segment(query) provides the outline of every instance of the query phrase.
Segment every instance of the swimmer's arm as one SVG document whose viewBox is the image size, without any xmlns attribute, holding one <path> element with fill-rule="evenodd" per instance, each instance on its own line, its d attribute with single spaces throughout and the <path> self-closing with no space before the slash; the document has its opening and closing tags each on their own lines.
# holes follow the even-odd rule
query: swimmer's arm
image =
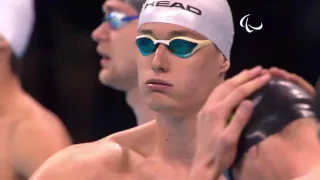
<svg viewBox="0 0 320 180">
<path fill-rule="evenodd" d="M 40 123 L 38 124 L 32 121 L 28 122 L 26 121 L 21 123 L 12 129 L 9 140 L 10 156 L 11 163 L 13 164 L 15 172 L 24 177 L 29 178 L 40 166 L 46 159 L 58 151 L 72 144 L 69 136 L 63 126 L 55 119 L 43 119 L 47 122 L 43 124 Z"/>
</svg>

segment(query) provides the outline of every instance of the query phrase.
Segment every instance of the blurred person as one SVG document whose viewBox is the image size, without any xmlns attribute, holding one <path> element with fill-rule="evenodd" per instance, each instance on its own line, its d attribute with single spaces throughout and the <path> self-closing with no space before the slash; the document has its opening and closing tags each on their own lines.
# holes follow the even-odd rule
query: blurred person
<svg viewBox="0 0 320 180">
<path fill-rule="evenodd" d="M 29 39 L 32 34 L 34 21 L 33 0 L 1 0 L 0 3 L 0 160 L 0 178 L 6 180 L 26 179 L 30 177 L 41 164 L 50 156 L 59 150 L 71 144 L 70 138 L 66 130 L 58 117 L 40 104 L 22 89 L 19 77 L 20 65 L 23 54 L 27 47 Z"/>
<path fill-rule="evenodd" d="M 145 0 L 107 0 L 103 6 L 104 14 L 104 22 L 92 32 L 92 39 L 97 42 L 97 53 L 102 56 L 101 63 L 102 68 L 99 74 L 100 82 L 105 85 L 118 90 L 126 92 L 126 99 L 127 103 L 132 109 L 136 117 L 137 124 L 140 125 L 150 121 L 156 116 L 148 107 L 146 102 L 144 100 L 138 86 L 137 67 L 136 63 L 138 54 L 138 50 L 135 44 L 135 39 L 137 35 L 138 19 L 140 11 Z"/>
<path fill-rule="evenodd" d="M 318 135 L 318 120 L 313 118 L 302 118 L 292 122 L 279 132 L 269 137 L 260 143 L 252 147 L 235 167 L 234 171 L 235 179 L 240 180 L 267 180 L 271 179 L 280 180 L 292 179 L 307 180 L 315 180 L 320 178 L 320 147 Z M 310 84 L 302 78 L 295 74 L 274 67 L 270 69 L 271 73 L 278 76 L 283 77 L 288 80 L 298 84 L 302 87 L 314 98 L 316 93 L 312 85 Z"/>
<path fill-rule="evenodd" d="M 253 110 L 253 103 L 244 99 L 270 81 L 270 71 L 257 67 L 247 70 L 225 81 L 225 74 L 230 66 L 230 53 L 233 37 L 233 24 L 230 8 L 225 0 L 186 0 L 181 3 L 173 1 L 147 1 L 140 17 L 139 34 L 137 43 L 142 55 L 138 59 L 138 71 L 139 87 L 147 101 L 149 108 L 156 112 L 155 120 L 140 126 L 114 134 L 96 142 L 76 145 L 66 148 L 48 159 L 33 176 L 31 180 L 70 179 L 172 179 L 191 180 L 220 179 L 225 169 L 231 165 L 235 156 L 237 139 L 248 120 Z M 240 104 L 231 123 L 225 128 L 225 124 L 231 111 Z M 213 25 L 212 22 L 221 22 L 217 25 Z"/>
<path fill-rule="evenodd" d="M 269 137 L 260 143 L 249 149 L 249 150 L 240 162 L 236 166 L 233 171 L 236 180 L 268 180 L 309 179 L 309 177 L 314 180 L 320 179 L 320 148 L 318 134 L 318 127 L 316 119 L 308 118 L 302 118 L 292 122 L 281 131 Z"/>
</svg>

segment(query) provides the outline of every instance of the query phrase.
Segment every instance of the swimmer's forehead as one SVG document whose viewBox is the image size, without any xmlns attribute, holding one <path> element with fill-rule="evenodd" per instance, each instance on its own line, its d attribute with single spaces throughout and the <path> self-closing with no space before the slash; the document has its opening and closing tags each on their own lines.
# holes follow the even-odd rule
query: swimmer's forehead
<svg viewBox="0 0 320 180">
<path fill-rule="evenodd" d="M 106 14 L 108 14 L 113 11 L 117 11 L 122 12 L 128 15 L 132 15 L 136 14 L 135 10 L 127 3 L 122 0 L 106 0 L 102 7 L 102 11 Z"/>
<path fill-rule="evenodd" d="M 141 25 L 138 30 L 139 35 L 148 35 L 152 36 L 157 39 L 170 39 L 175 37 L 180 36 L 188 37 L 201 40 L 205 39 L 209 39 L 203 35 L 197 32 L 179 25 L 172 24 L 166 23 L 147 23 L 142 25 Z"/>
</svg>

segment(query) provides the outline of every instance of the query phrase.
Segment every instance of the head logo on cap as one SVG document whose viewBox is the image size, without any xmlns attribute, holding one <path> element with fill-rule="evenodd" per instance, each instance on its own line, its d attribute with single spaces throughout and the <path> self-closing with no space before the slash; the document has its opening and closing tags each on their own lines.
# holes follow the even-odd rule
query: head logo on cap
<svg viewBox="0 0 320 180">
<path fill-rule="evenodd" d="M 202 12 L 199 8 L 192 6 L 188 4 L 186 4 L 179 2 L 162 1 L 154 1 L 152 2 L 146 2 L 144 8 L 145 9 L 149 7 L 155 7 L 153 6 L 163 7 L 180 8 L 187 11 L 191 12 L 195 14 L 200 15 L 202 14 Z"/>
</svg>

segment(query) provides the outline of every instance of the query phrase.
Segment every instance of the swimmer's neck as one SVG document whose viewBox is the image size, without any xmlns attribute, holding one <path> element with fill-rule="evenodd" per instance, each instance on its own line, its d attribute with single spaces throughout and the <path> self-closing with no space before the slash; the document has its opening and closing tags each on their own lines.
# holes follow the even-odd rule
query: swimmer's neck
<svg viewBox="0 0 320 180">
<path fill-rule="evenodd" d="M 134 113 L 137 120 L 137 124 L 140 125 L 148 122 L 155 119 L 155 113 L 149 109 L 148 105 L 147 105 L 146 101 L 143 100 L 144 98 L 139 90 L 139 88 L 140 87 L 136 86 L 135 87 L 128 91 L 127 90 L 126 99 L 127 104 L 131 107 Z"/>
<path fill-rule="evenodd" d="M 15 102 L 14 99 L 18 99 L 24 92 L 22 89 L 20 80 L 18 76 L 12 72 L 10 64 L 2 59 L 4 57 L 0 55 L 0 111 L 0 115 L 9 111 L 11 102 Z"/>
<path fill-rule="evenodd" d="M 285 166 L 275 168 L 273 165 L 273 179 L 281 179 L 302 180 L 314 180 L 313 177 L 314 179 L 313 174 L 317 174 L 318 178 L 320 174 L 320 161 L 318 153 L 312 153 L 308 154 L 301 154 L 296 156 L 292 156 L 288 155 L 288 157 L 292 157 L 288 160 L 283 159 L 275 161 L 276 162 L 280 164 L 285 164 Z M 272 167 L 268 164 L 266 164 L 265 167 Z M 310 176 L 312 177 L 311 179 L 307 178 L 305 178 Z M 283 161 L 285 162 L 280 162 Z"/>
<path fill-rule="evenodd" d="M 196 126 L 196 115 L 188 118 L 175 119 L 171 119 L 165 118 L 158 114 L 156 118 L 157 128 L 157 135 L 156 139 L 157 143 L 155 151 L 156 153 L 165 158 L 166 161 L 170 162 L 183 164 L 190 167 L 192 163 L 195 153 L 195 148 Z"/>
<path fill-rule="evenodd" d="M 299 130 L 295 130 L 295 134 L 294 137 L 289 137 L 292 139 L 277 138 L 277 136 L 273 136 L 273 142 L 280 142 L 275 144 L 269 145 L 266 147 L 260 146 L 261 151 L 263 156 L 267 157 L 265 161 L 260 162 L 261 167 L 267 167 L 273 174 L 273 179 L 299 179 L 299 177 L 302 177 L 320 170 L 320 146 L 318 137 L 316 135 L 317 130 L 311 126 Z M 308 138 L 308 143 L 304 142 Z M 268 154 L 266 155 L 267 150 Z"/>
<path fill-rule="evenodd" d="M 298 153 L 294 156 L 290 156 L 295 158 L 293 158 L 289 159 L 293 162 L 290 163 L 291 167 L 288 168 L 288 174 L 292 173 L 291 174 L 291 177 L 299 179 L 299 177 L 303 177 L 315 174 L 317 174 L 317 180 L 320 174 L 320 154 L 319 156 L 320 149 L 319 145 L 313 149 L 309 151 Z M 279 177 L 282 173 L 283 175 L 283 171 L 279 171 Z M 316 176 L 312 177 L 315 178 L 315 177 Z M 305 179 L 307 180 L 309 178 Z"/>
</svg>

